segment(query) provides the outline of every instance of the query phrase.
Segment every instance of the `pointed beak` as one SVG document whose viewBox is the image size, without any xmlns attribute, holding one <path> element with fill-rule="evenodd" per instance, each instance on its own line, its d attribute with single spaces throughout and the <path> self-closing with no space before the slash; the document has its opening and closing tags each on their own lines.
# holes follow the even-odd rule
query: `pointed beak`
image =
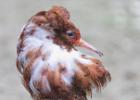
<svg viewBox="0 0 140 100">
<path fill-rule="evenodd" d="M 84 48 L 88 50 L 98 54 L 100 57 L 103 56 L 103 53 L 96 49 L 96 48 L 85 41 L 81 39 L 80 38 L 80 42 L 79 40 L 76 46 L 78 46 L 82 48 Z"/>
</svg>

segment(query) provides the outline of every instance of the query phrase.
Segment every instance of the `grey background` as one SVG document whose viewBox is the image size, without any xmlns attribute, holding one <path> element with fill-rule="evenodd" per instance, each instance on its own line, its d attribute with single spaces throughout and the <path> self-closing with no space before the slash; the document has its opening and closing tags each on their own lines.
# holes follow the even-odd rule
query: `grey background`
<svg viewBox="0 0 140 100">
<path fill-rule="evenodd" d="M 18 35 L 20 32 L 21 28 L 32 15 L 41 10 L 47 10 L 54 5 L 61 5 L 65 7 L 70 11 L 72 20 L 81 31 L 82 37 L 95 46 L 103 51 L 105 55 L 101 59 L 107 67 L 111 73 L 112 77 L 112 81 L 108 84 L 106 88 L 103 89 L 101 93 L 93 93 L 93 100 L 140 100 L 140 0 L 1 0 L 0 3 L 0 100 L 31 100 L 31 99 L 28 93 L 24 88 L 21 83 L 19 73 L 18 73 L 15 65 L 16 53 L 16 44 Z M 91 98 L 88 99 L 91 100 Z"/>
</svg>

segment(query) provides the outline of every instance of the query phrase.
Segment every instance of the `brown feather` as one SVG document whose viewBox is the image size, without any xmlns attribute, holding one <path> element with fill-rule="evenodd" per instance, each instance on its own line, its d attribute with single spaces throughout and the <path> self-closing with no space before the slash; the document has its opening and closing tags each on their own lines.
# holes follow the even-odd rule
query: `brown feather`
<svg viewBox="0 0 140 100">
<path fill-rule="evenodd" d="M 97 90 L 100 90 L 102 86 L 103 87 L 107 82 L 108 81 L 112 80 L 111 79 L 110 74 L 103 66 L 101 62 L 100 60 L 99 62 L 99 60 L 95 58 L 90 60 L 93 61 L 93 64 L 86 64 L 88 65 L 84 64 L 80 63 L 81 62 L 76 61 L 78 65 L 81 69 L 85 75 L 83 79 L 82 77 L 81 80 L 84 79 L 84 81 L 87 81 L 88 78 L 88 82 L 92 82 L 89 84 L 93 84 L 94 88 L 95 86 Z M 80 77 L 82 76 L 80 75 L 79 75 Z M 77 74 L 79 73 L 78 71 Z"/>
</svg>

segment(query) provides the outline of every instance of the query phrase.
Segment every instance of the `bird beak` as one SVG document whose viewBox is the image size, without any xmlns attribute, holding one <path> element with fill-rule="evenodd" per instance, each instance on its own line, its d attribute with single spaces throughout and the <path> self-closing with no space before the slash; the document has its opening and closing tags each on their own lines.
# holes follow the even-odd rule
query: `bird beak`
<svg viewBox="0 0 140 100">
<path fill-rule="evenodd" d="M 76 46 L 78 46 L 82 48 L 84 48 L 88 50 L 98 54 L 100 57 L 103 56 L 103 53 L 96 49 L 96 48 L 85 41 L 81 39 L 80 39 L 77 44 Z"/>
</svg>

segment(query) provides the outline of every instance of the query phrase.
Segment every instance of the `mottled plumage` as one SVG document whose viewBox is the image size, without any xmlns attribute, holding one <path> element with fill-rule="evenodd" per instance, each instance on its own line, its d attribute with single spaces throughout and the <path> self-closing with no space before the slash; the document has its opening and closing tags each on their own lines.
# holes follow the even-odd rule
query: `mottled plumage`
<svg viewBox="0 0 140 100">
<path fill-rule="evenodd" d="M 83 47 L 98 53 L 101 57 L 102 53 L 94 48 L 90 45 L 81 39 L 80 31 L 78 30 L 70 20 L 70 15 L 68 11 L 64 8 L 55 6 L 51 10 L 47 11 L 42 11 L 31 17 L 25 26 L 24 26 L 19 38 L 17 46 L 17 67 L 21 75 L 24 85 L 31 95 L 34 100 L 87 100 L 86 96 L 92 94 L 92 88 L 95 89 L 100 90 L 107 82 L 111 80 L 110 74 L 104 67 L 101 61 L 91 56 L 86 55 L 75 49 L 75 46 Z"/>
</svg>

